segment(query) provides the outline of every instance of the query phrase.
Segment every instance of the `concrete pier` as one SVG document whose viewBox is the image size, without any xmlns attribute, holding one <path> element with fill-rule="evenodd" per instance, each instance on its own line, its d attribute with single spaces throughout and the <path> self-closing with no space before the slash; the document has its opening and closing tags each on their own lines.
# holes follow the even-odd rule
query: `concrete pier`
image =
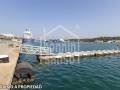
<svg viewBox="0 0 120 90">
<path fill-rule="evenodd" d="M 96 56 L 100 56 L 109 55 L 120 54 L 120 50 L 95 50 L 91 51 L 86 51 L 76 52 L 72 52 L 60 53 L 53 55 L 48 55 L 50 56 L 47 55 L 43 56 L 39 56 L 39 59 L 42 60 L 46 60 L 59 59 L 72 58 L 79 57 L 77 58 L 85 57 Z"/>
<path fill-rule="evenodd" d="M 8 55 L 9 57 L 9 63 L 0 63 L 0 85 L 11 85 L 12 80 L 14 73 L 17 62 L 19 55 L 19 46 L 16 44 L 7 45 L 5 44 L 6 45 L 3 44 L 1 45 L 0 46 L 0 55 Z M 5 90 L 10 90 L 8 89 L 2 89 Z M 0 90 L 2 90 L 1 87 Z"/>
</svg>

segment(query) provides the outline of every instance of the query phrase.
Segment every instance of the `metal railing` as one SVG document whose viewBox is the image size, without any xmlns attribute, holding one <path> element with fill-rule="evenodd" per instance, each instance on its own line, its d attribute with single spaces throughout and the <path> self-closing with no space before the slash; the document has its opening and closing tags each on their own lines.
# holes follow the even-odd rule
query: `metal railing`
<svg viewBox="0 0 120 90">
<path fill-rule="evenodd" d="M 52 49 L 48 47 L 35 46 L 29 45 L 21 45 L 20 52 L 20 53 L 29 54 L 42 55 L 50 55 L 52 53 Z"/>
</svg>

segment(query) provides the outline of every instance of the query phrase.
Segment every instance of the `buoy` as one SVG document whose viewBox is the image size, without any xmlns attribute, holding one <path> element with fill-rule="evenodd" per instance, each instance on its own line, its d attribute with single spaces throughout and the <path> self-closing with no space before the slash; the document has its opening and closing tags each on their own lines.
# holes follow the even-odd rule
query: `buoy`
<svg viewBox="0 0 120 90">
<path fill-rule="evenodd" d="M 22 62 L 18 64 L 17 63 L 16 67 L 13 79 L 13 82 L 18 82 L 18 84 L 23 83 L 29 83 L 31 82 L 27 80 L 29 79 L 30 81 L 32 79 L 33 80 L 35 76 L 34 77 L 34 73 L 32 65 L 28 62 Z"/>
</svg>

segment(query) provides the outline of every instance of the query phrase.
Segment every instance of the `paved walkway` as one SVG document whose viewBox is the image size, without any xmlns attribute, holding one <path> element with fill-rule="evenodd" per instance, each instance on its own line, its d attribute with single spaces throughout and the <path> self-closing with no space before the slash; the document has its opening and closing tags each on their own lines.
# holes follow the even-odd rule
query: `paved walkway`
<svg viewBox="0 0 120 90">
<path fill-rule="evenodd" d="M 10 62 L 8 63 L 0 63 L 0 85 L 11 85 L 12 80 L 14 73 L 16 65 L 19 55 L 18 51 L 16 51 L 20 49 L 16 48 L 8 48 L 8 45 L 0 45 L 0 55 L 8 55 L 10 59 Z M 1 87 L 0 90 L 2 90 Z M 3 90 L 5 90 L 4 88 Z"/>
</svg>

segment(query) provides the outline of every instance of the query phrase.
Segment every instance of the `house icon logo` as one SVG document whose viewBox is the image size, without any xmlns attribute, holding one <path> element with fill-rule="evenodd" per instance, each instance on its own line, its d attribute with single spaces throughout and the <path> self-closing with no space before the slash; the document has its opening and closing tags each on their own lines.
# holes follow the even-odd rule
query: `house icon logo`
<svg viewBox="0 0 120 90">
<path fill-rule="evenodd" d="M 43 34 L 41 37 L 40 44 L 48 47 L 52 48 L 53 52 L 56 53 L 60 53 L 71 52 L 75 52 L 79 51 L 80 47 L 79 49 L 80 46 L 79 37 L 78 35 L 74 33 L 70 30 L 61 25 L 59 25 L 53 28 L 48 32 L 46 34 L 45 30 Z M 78 41 L 73 42 L 69 41 L 69 39 L 75 39 Z M 66 35 L 70 37 L 68 38 L 62 38 L 64 37 L 61 37 Z M 62 33 L 59 32 L 63 31 L 62 32 Z M 61 35 L 60 36 L 60 37 L 57 36 Z"/>
<path fill-rule="evenodd" d="M 59 34 L 59 30 L 64 31 L 63 33 L 65 33 L 70 36 L 72 36 L 72 38 L 79 39 L 79 36 L 78 35 L 74 33 L 70 30 L 66 28 L 62 25 L 59 25 L 55 27 L 45 34 L 46 36 L 46 37 L 52 34 L 55 34 L 53 33 L 58 31 Z"/>
</svg>

